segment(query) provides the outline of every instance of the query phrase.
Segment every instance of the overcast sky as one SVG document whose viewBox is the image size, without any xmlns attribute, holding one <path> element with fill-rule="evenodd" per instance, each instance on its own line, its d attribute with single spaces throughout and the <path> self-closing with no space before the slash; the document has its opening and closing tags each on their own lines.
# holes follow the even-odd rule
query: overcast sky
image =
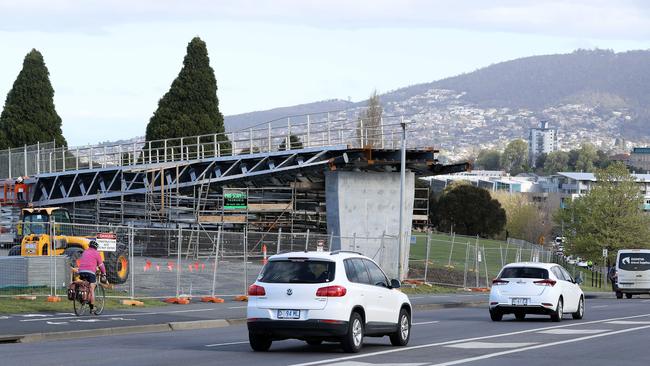
<svg viewBox="0 0 650 366">
<path fill-rule="evenodd" d="M 3 102 L 19 71 L 26 53 L 34 47 L 43 53 L 55 92 L 55 102 L 69 145 L 79 145 L 142 135 L 160 97 L 165 93 L 180 70 L 187 43 L 197 35 L 207 42 L 211 64 L 216 73 L 221 112 L 228 115 L 334 98 L 363 100 L 376 88 L 380 93 L 412 84 L 427 82 L 473 70 L 490 64 L 525 56 L 570 52 L 577 48 L 609 48 L 618 51 L 650 48 L 650 4 L 643 1 L 585 1 L 465 0 L 446 1 L 406 0 L 275 0 L 271 1 L 165 0 L 0 0 L 0 97 Z"/>
</svg>

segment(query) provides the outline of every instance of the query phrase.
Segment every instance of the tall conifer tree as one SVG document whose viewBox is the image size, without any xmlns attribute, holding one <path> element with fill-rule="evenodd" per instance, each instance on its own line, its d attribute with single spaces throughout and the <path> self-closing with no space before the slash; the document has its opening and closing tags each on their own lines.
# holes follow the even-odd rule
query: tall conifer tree
<svg viewBox="0 0 650 366">
<path fill-rule="evenodd" d="M 210 66 L 206 43 L 197 36 L 189 42 L 181 71 L 172 84 L 168 92 L 160 99 L 157 109 L 147 125 L 146 136 L 147 141 L 171 138 L 218 133 L 225 132 L 223 117 L 219 110 L 217 94 L 217 85 L 214 71 Z M 225 136 L 221 134 L 219 140 L 223 152 L 228 154 L 229 145 Z"/>
<path fill-rule="evenodd" d="M 67 145 L 61 129 L 62 121 L 56 111 L 53 99 L 54 91 L 49 79 L 49 72 L 44 62 L 43 55 L 33 48 L 25 57 L 22 68 L 7 96 L 3 110 L 0 116 L 0 148 L 17 147 L 36 144 L 38 142 L 48 142 L 55 141 L 57 146 Z"/>
</svg>

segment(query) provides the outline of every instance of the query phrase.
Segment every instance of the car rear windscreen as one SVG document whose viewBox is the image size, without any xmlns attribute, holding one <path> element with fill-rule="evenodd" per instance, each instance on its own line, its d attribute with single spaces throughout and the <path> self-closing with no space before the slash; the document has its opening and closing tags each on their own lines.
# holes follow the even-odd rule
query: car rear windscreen
<svg viewBox="0 0 650 366">
<path fill-rule="evenodd" d="M 620 254 L 619 259 L 618 266 L 620 270 L 635 271 L 641 271 L 650 270 L 650 253 L 641 253 L 627 252 Z"/>
<path fill-rule="evenodd" d="M 259 277 L 259 282 L 272 283 L 323 283 L 333 281 L 335 270 L 335 263 L 328 261 L 306 260 L 274 260 L 267 263 Z"/>
<path fill-rule="evenodd" d="M 542 268 L 528 267 L 507 267 L 509 268 L 504 268 L 499 277 L 502 278 L 524 278 L 545 279 L 549 278 L 547 270 Z"/>
</svg>

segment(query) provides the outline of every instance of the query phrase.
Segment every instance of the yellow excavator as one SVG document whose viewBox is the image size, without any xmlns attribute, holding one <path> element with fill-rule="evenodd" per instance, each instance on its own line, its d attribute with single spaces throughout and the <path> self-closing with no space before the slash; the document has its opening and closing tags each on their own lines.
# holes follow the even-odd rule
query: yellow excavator
<svg viewBox="0 0 650 366">
<path fill-rule="evenodd" d="M 69 213 L 67 209 L 58 207 L 49 207 L 45 208 L 22 208 L 18 232 L 18 236 L 22 237 L 21 244 L 10 248 L 9 256 L 49 256 L 52 249 L 54 255 L 66 255 L 72 265 L 76 264 L 76 261 L 88 247 L 88 243 L 92 240 L 96 240 L 97 236 L 75 235 L 75 226 L 67 225 L 71 222 Z M 127 281 L 129 274 L 129 262 L 128 249 L 125 244 L 117 242 L 115 251 L 99 251 L 106 266 L 108 282 L 115 284 L 121 284 Z M 54 243 L 52 243 L 52 237 L 51 224 L 53 224 Z"/>
</svg>

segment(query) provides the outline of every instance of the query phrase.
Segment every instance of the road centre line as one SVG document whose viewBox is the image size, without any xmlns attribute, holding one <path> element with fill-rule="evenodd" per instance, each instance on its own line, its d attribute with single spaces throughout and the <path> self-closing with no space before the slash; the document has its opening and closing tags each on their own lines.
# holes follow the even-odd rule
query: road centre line
<svg viewBox="0 0 650 366">
<path fill-rule="evenodd" d="M 596 324 L 619 320 L 632 319 L 650 316 L 650 314 L 644 314 L 632 316 L 613 318 L 591 321 L 574 323 L 562 325 L 525 330 L 477 337 L 447 341 L 411 346 L 403 347 L 381 351 L 366 353 L 352 356 L 348 356 L 304 363 L 294 364 L 289 366 L 304 366 L 319 365 L 329 363 L 334 363 L 348 360 L 375 356 L 413 350 L 418 349 L 449 345 L 458 343 L 503 337 L 522 334 L 533 333 L 543 330 L 553 329 L 592 324 Z M 611 333 L 602 333 L 606 335 Z"/>
<path fill-rule="evenodd" d="M 161 315 L 165 314 L 186 313 L 194 312 L 213 311 L 218 309 L 214 309 L 201 309 L 183 310 L 160 312 L 136 313 L 115 314 L 111 314 L 103 315 L 96 316 L 96 318 L 105 317 L 135 316 L 146 315 Z M 59 317 L 47 318 L 29 319 L 19 320 L 22 322 L 45 321 L 58 320 L 75 319 L 79 317 L 75 316 L 72 316 L 70 317 Z"/>
<path fill-rule="evenodd" d="M 610 306 L 608 305 L 598 305 L 597 306 L 593 306 L 590 308 L 594 309 L 603 308 Z"/>
<path fill-rule="evenodd" d="M 205 347 L 210 347 L 225 346 L 229 345 L 246 344 L 250 342 L 248 341 L 239 341 L 237 342 L 222 343 L 205 345 Z"/>
<path fill-rule="evenodd" d="M 487 359 L 509 354 L 517 353 L 526 351 L 571 343 L 607 336 L 650 328 L 650 325 L 626 329 L 617 331 L 593 335 L 577 338 L 573 338 L 565 340 L 529 346 L 517 349 L 497 352 L 480 356 L 451 361 L 442 363 L 432 364 L 428 366 L 449 366 Z"/>
<path fill-rule="evenodd" d="M 412 323 L 412 325 L 421 325 L 432 324 L 439 323 L 439 321 L 425 321 L 427 322 L 422 322 Z"/>
</svg>

